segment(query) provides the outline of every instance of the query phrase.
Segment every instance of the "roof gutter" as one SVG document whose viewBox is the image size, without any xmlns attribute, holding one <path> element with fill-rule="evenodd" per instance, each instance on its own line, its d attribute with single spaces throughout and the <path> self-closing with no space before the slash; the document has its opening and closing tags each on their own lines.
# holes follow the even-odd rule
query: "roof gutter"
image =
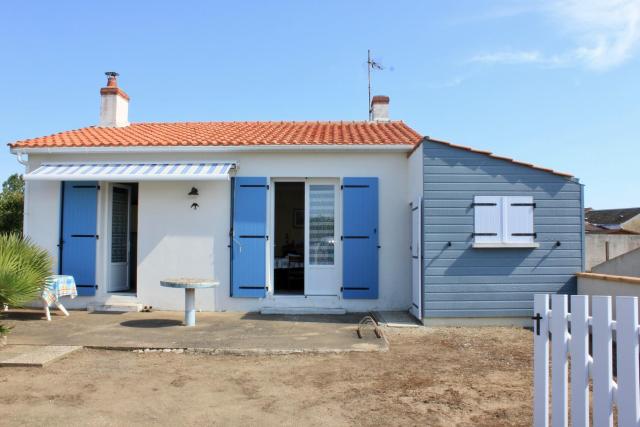
<svg viewBox="0 0 640 427">
<path fill-rule="evenodd" d="M 211 152 L 215 153 L 238 152 L 265 152 L 274 151 L 279 152 L 290 151 L 295 152 L 299 151 L 312 152 L 358 152 L 367 151 L 374 152 L 378 151 L 387 152 L 409 152 L 414 148 L 414 144 L 378 145 L 285 145 L 245 146 L 171 146 L 115 147 L 36 147 L 28 148 L 12 147 L 10 151 L 19 157 L 24 154 L 81 154 L 90 153 L 94 154 L 107 153 L 178 153 Z"/>
<path fill-rule="evenodd" d="M 28 163 L 28 159 L 25 159 L 23 156 L 27 153 L 23 152 L 16 152 L 14 153 L 12 149 L 12 153 L 17 155 L 17 161 L 21 164 L 26 167 Z"/>
</svg>

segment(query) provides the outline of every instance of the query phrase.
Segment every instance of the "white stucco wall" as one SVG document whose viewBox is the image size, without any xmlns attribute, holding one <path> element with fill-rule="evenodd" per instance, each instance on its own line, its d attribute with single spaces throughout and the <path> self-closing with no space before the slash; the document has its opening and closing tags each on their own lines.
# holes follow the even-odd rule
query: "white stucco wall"
<svg viewBox="0 0 640 427">
<path fill-rule="evenodd" d="M 230 182 L 143 182 L 139 183 L 138 248 L 138 302 L 159 309 L 183 309 L 183 291 L 160 288 L 159 279 L 172 276 L 213 277 L 221 283 L 219 289 L 198 291 L 196 301 L 199 309 L 250 311 L 285 303 L 281 301 L 230 297 L 229 269 Z M 411 197 L 408 187 L 408 160 L 405 152 L 277 152 L 184 153 L 147 155 L 136 153 L 126 154 L 128 161 L 234 160 L 239 162 L 238 176 L 266 176 L 272 178 L 379 176 L 380 213 L 380 237 L 379 298 L 375 300 L 346 300 L 316 301 L 316 305 L 340 307 L 350 311 L 383 310 L 406 310 L 411 304 L 410 255 L 409 251 L 410 229 L 408 207 Z M 30 214 L 27 219 L 29 234 L 39 243 L 57 257 L 57 245 L 59 229 L 59 183 L 32 182 L 29 197 Z M 110 297 L 106 291 L 105 255 L 107 238 L 99 242 L 97 277 L 99 287 L 95 298 L 78 298 L 70 307 L 86 305 L 89 300 L 103 301 Z M 122 160 L 122 156 L 110 154 L 92 155 L 30 155 L 30 168 L 34 168 L 43 161 L 97 161 Z M 98 221 L 100 233 L 106 235 L 106 192 L 101 190 Z M 186 194 L 193 185 L 201 192 L 196 201 L 201 205 L 198 210 L 189 209 L 192 201 Z M 301 298 L 294 305 L 315 304 L 307 299 Z M 102 189 L 109 189 L 108 183 L 102 183 Z"/>
<path fill-rule="evenodd" d="M 640 277 L 640 248 L 639 248 L 616 257 L 594 267 L 592 270 L 595 273 L 614 275 L 623 276 Z"/>
<path fill-rule="evenodd" d="M 26 234 L 37 244 L 47 250 L 52 258 L 54 270 L 58 269 L 58 248 L 60 225 L 60 193 L 61 191 L 59 182 L 33 181 L 27 181 L 25 185 L 29 188 L 25 191 L 25 225 L 24 229 Z"/>
<path fill-rule="evenodd" d="M 424 162 L 422 145 L 421 145 L 411 153 L 408 159 L 408 173 L 407 177 L 408 181 L 408 190 L 410 199 L 412 200 L 416 197 L 422 198 L 423 194 L 424 181 L 423 166 Z"/>
<path fill-rule="evenodd" d="M 579 295 L 598 296 L 612 296 L 612 313 L 614 320 L 616 313 L 616 304 L 615 297 L 620 296 L 627 296 L 640 297 L 640 284 L 636 283 L 610 280 L 604 278 L 582 277 L 579 276 L 577 282 L 577 291 Z M 591 308 L 592 299 L 589 297 L 589 304 Z"/>
<path fill-rule="evenodd" d="M 585 267 L 587 271 L 591 270 L 593 267 L 606 261 L 606 244 L 609 243 L 609 259 L 616 257 L 640 247 L 640 235 L 610 234 L 585 234 L 585 260 L 586 264 Z"/>
</svg>

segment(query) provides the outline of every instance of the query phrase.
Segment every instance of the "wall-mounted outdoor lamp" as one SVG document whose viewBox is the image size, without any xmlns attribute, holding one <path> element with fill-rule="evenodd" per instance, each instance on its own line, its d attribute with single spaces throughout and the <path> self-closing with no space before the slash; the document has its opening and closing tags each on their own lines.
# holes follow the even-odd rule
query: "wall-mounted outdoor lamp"
<svg viewBox="0 0 640 427">
<path fill-rule="evenodd" d="M 199 196 L 199 192 L 197 188 L 196 187 L 192 187 L 188 194 L 188 196 L 192 197 L 196 197 Z M 194 201 L 191 205 L 191 208 L 195 210 L 196 210 L 199 208 L 199 204 L 198 203 Z"/>
</svg>

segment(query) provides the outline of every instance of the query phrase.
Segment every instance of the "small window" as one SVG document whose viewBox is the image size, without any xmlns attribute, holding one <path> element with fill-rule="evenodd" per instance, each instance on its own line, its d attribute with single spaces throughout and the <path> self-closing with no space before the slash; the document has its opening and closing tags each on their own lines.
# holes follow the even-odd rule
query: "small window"
<svg viewBox="0 0 640 427">
<path fill-rule="evenodd" d="M 531 196 L 475 196 L 474 201 L 474 247 L 479 248 L 530 247 L 539 247 L 535 242 L 534 219 L 534 209 L 535 205 Z"/>
</svg>

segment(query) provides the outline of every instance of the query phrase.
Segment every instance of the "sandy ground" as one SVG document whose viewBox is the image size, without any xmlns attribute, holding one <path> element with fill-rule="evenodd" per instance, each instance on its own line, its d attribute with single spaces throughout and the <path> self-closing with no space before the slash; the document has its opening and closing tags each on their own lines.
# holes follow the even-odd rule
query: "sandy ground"
<svg viewBox="0 0 640 427">
<path fill-rule="evenodd" d="M 132 424 L 217 425 L 330 425 L 513 426 L 531 426 L 531 361 L 532 337 L 530 331 L 516 328 L 423 328 L 407 330 L 387 330 L 391 348 L 389 352 L 334 355 L 246 356 L 213 356 L 209 355 L 81 350 L 45 368 L 0 368 L 0 425 L 46 424 L 51 425 L 128 425 Z"/>
</svg>

